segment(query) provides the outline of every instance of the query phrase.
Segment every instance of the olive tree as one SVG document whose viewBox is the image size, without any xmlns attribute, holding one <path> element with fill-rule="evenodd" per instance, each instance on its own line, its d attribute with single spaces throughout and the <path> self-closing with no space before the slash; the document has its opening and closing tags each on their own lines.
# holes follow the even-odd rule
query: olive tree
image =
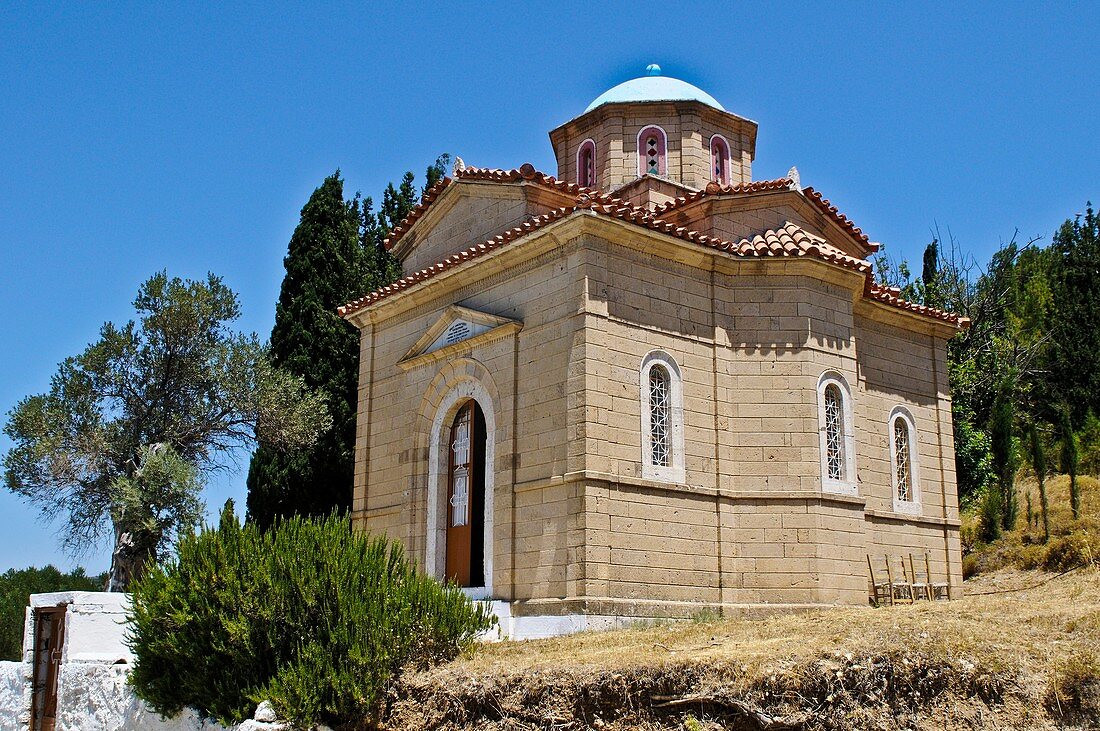
<svg viewBox="0 0 1100 731">
<path fill-rule="evenodd" d="M 112 535 L 114 547 L 108 589 L 123 592 L 149 561 L 163 556 L 177 532 L 194 526 L 203 514 L 199 494 L 208 473 L 231 466 L 234 450 L 260 440 L 286 449 L 311 444 L 331 423 L 322 399 L 307 389 L 300 379 L 273 367 L 267 347 L 253 334 L 241 334 L 230 326 L 241 314 L 236 294 L 213 274 L 201 282 L 170 277 L 161 271 L 142 284 L 133 305 L 139 318 L 123 325 L 103 324 L 97 341 L 60 364 L 47 393 L 29 396 L 13 407 L 4 431 L 15 443 L 3 460 L 6 486 L 39 506 L 45 518 L 64 520 L 63 543 L 74 552 Z"/>
</svg>

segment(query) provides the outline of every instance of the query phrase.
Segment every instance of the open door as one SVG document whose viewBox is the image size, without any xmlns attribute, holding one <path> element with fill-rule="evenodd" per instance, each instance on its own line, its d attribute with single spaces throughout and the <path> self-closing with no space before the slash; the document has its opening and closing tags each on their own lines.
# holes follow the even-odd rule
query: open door
<svg viewBox="0 0 1100 731">
<path fill-rule="evenodd" d="M 65 605 L 54 607 L 34 609 L 34 635 L 32 689 L 32 707 L 30 731 L 53 731 L 55 727 L 57 704 L 57 687 L 63 647 L 65 620 Z"/>
<path fill-rule="evenodd" d="M 475 400 L 469 400 L 460 407 L 452 425 L 450 437 L 450 459 L 448 486 L 446 545 L 446 578 L 463 587 L 484 586 L 484 517 L 485 443 L 486 437 L 484 416 Z"/>
</svg>

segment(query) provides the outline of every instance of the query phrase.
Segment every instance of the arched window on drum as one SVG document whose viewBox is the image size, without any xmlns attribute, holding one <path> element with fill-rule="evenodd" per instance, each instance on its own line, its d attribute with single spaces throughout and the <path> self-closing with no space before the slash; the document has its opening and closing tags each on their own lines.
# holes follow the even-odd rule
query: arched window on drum
<svg viewBox="0 0 1100 731">
<path fill-rule="evenodd" d="M 638 135 L 639 167 L 639 176 L 647 175 L 667 176 L 667 138 L 663 129 L 655 125 L 651 125 L 644 128 Z"/>
<path fill-rule="evenodd" d="M 711 139 L 712 179 L 722 185 L 729 185 L 730 181 L 730 170 L 731 162 L 729 145 L 723 136 L 715 134 Z"/>
<path fill-rule="evenodd" d="M 596 187 L 596 173 L 595 144 L 593 140 L 589 139 L 584 141 L 578 149 L 577 158 L 577 184 L 584 187 Z"/>
</svg>

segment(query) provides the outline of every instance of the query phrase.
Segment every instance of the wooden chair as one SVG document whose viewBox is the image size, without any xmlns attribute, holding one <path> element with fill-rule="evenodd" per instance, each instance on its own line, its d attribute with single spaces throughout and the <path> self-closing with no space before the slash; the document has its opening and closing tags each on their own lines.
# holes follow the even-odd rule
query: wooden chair
<svg viewBox="0 0 1100 731">
<path fill-rule="evenodd" d="M 893 594 L 890 589 L 890 582 L 877 582 L 875 576 L 871 556 L 867 553 L 867 561 L 869 572 L 872 592 L 870 599 L 875 606 L 880 606 L 886 604 L 893 605 Z"/>
<path fill-rule="evenodd" d="M 901 603 L 912 604 L 915 600 L 914 586 L 907 580 L 905 570 L 904 559 L 899 557 L 899 561 L 901 569 L 901 575 L 900 580 L 895 581 L 892 570 L 889 555 L 885 555 L 885 560 L 888 579 L 892 596 L 892 604 Z"/>
<path fill-rule="evenodd" d="M 929 554 L 925 552 L 924 557 L 925 561 L 926 575 L 928 583 L 929 595 L 929 599 L 933 601 L 948 601 L 950 597 L 950 582 L 933 582 L 932 577 Z"/>
<path fill-rule="evenodd" d="M 915 599 L 932 601 L 933 597 L 931 586 L 931 578 L 926 565 L 926 574 L 920 579 L 917 574 L 912 553 L 908 555 L 909 562 L 910 582 Z M 927 554 L 925 556 L 927 560 Z"/>
</svg>

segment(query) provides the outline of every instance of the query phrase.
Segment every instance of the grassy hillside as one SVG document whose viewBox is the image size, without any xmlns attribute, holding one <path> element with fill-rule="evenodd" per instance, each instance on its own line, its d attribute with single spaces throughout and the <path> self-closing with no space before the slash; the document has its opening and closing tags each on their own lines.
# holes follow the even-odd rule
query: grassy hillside
<svg viewBox="0 0 1100 731">
<path fill-rule="evenodd" d="M 1035 480 L 1019 482 L 1021 513 L 1017 528 L 991 546 L 967 543 L 965 596 L 958 601 L 878 608 L 836 608 L 759 620 L 700 618 L 696 621 L 545 640 L 484 646 L 449 666 L 405 676 L 391 693 L 384 726 L 395 731 L 418 729 L 587 729 L 652 731 L 734 729 L 994 729 L 1099 728 L 1100 719 L 1100 481 L 1081 477 L 1083 517 L 1071 520 L 1067 477 L 1048 480 L 1052 540 L 1043 544 L 1041 523 L 1027 521 L 1025 496 L 1030 489 L 1035 512 L 1039 504 Z M 964 534 L 975 536 L 975 517 L 966 515 Z"/>
<path fill-rule="evenodd" d="M 1009 566 L 1024 569 L 1043 569 L 1056 572 L 1091 563 L 1100 563 L 1100 480 L 1087 476 L 1078 477 L 1081 494 L 1081 512 L 1079 520 L 1073 520 L 1069 500 L 1069 477 L 1062 475 L 1047 479 L 1046 485 L 1049 505 L 1050 542 L 1045 543 L 1039 508 L 1038 481 L 1032 476 L 1017 481 L 1019 513 L 1015 530 L 1006 532 L 1001 539 L 989 545 L 978 544 L 974 538 L 978 533 L 979 516 L 976 509 L 963 512 L 964 573 L 967 577 Z M 1026 507 L 1030 494 L 1033 513 L 1030 525 Z"/>
<path fill-rule="evenodd" d="M 1063 575 L 1005 569 L 967 581 L 964 598 L 953 602 L 882 608 L 838 608 L 759 620 L 717 619 L 481 647 L 474 654 L 445 667 L 406 676 L 392 693 L 384 727 L 392 729 L 605 729 L 609 731 L 737 728 L 756 729 L 937 728 L 1089 728 L 1100 715 L 1100 569 L 1088 566 Z"/>
</svg>

